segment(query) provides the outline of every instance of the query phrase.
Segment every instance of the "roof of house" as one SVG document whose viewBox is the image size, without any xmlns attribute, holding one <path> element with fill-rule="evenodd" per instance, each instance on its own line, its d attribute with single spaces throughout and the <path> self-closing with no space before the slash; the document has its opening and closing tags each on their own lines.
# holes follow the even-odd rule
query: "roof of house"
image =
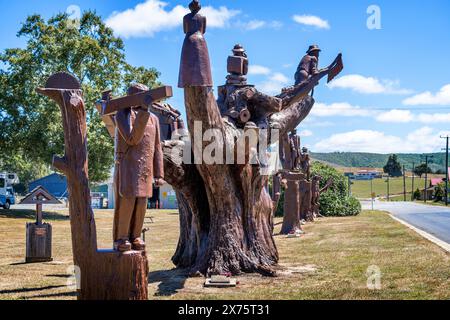
<svg viewBox="0 0 450 320">
<path fill-rule="evenodd" d="M 430 185 L 433 186 L 439 185 L 440 183 L 444 182 L 444 179 L 442 178 L 432 178 L 430 181 Z"/>
</svg>

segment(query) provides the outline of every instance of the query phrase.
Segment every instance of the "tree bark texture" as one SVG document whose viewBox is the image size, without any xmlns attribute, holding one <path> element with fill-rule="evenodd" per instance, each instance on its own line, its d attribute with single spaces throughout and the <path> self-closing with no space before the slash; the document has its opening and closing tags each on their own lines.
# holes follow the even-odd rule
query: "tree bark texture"
<svg viewBox="0 0 450 320">
<path fill-rule="evenodd" d="M 87 139 L 86 114 L 81 90 L 67 89 L 47 89 L 36 90 L 40 93 L 54 100 L 60 107 L 62 115 L 65 143 L 65 155 L 61 157 L 54 157 L 53 166 L 67 177 L 69 198 L 69 207 L 74 263 L 79 285 L 78 294 L 78 300 L 148 300 L 148 264 L 145 252 L 132 251 L 124 253 L 112 251 L 97 251 L 96 225 L 93 212 L 91 208 L 90 190 L 88 180 Z"/>
</svg>

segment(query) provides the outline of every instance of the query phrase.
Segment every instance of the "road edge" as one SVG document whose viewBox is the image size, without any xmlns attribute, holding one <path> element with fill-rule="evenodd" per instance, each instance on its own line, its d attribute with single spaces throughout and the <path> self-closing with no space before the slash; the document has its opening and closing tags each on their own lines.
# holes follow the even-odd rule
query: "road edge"
<svg viewBox="0 0 450 320">
<path fill-rule="evenodd" d="M 426 239 L 437 245 L 449 253 L 450 253 L 450 244 L 442 240 L 441 240 L 427 232 L 420 229 L 416 227 L 401 219 L 394 216 L 393 214 L 389 213 L 389 216 L 396 221 L 397 221 L 410 229 L 414 231 Z"/>
</svg>

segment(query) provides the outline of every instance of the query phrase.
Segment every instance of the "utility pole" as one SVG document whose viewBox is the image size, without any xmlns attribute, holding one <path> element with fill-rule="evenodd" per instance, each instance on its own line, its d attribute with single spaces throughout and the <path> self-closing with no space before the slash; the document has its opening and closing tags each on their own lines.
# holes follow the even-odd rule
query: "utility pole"
<svg viewBox="0 0 450 320">
<path fill-rule="evenodd" d="M 390 199 L 390 178 L 389 173 L 386 181 L 387 185 L 387 198 L 386 198 L 389 203 Z"/>
<path fill-rule="evenodd" d="M 424 155 L 425 159 L 425 179 L 424 184 L 425 182 L 424 195 L 424 203 L 426 203 L 427 202 L 428 190 L 427 182 L 428 178 L 428 168 L 429 160 L 434 157 L 431 155 Z"/>
<path fill-rule="evenodd" d="M 412 196 L 412 201 L 416 200 L 414 198 L 415 189 L 414 191 L 414 187 L 415 171 L 415 164 L 413 161 L 412 166 L 412 193 L 411 198 Z"/>
<path fill-rule="evenodd" d="M 352 195 L 351 188 L 352 183 L 351 178 L 352 177 L 348 176 L 348 196 L 350 197 Z"/>
<path fill-rule="evenodd" d="M 373 185 L 373 179 L 374 179 L 372 176 L 370 181 L 371 183 L 371 202 L 372 212 L 374 209 L 374 200 L 375 196 L 374 198 Z"/>
<path fill-rule="evenodd" d="M 406 203 L 406 176 L 405 165 L 403 165 L 403 186 L 404 200 Z"/>
<path fill-rule="evenodd" d="M 449 170 L 449 141 L 450 137 L 448 135 L 444 137 L 441 136 L 442 139 L 446 139 L 446 147 L 445 151 L 446 151 L 445 170 L 446 174 L 445 181 L 445 203 L 447 207 L 448 205 L 448 188 Z"/>
</svg>

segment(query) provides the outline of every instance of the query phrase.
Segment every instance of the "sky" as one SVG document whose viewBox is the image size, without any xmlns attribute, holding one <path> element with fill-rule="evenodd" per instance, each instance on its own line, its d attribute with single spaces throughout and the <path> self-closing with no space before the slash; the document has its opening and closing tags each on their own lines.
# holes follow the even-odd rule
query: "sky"
<svg viewBox="0 0 450 320">
<path fill-rule="evenodd" d="M 250 62 L 248 82 L 264 93 L 277 95 L 282 88 L 293 84 L 296 67 L 310 44 L 317 44 L 321 47 L 320 68 L 331 63 L 339 52 L 343 54 L 345 69 L 333 82 L 327 85 L 324 79 L 315 91 L 316 104 L 310 115 L 298 128 L 303 144 L 314 152 L 346 151 L 384 153 L 424 153 L 441 151 L 446 142 L 439 137 L 450 134 L 450 14 L 450 2 L 446 0 L 425 1 L 415 0 L 388 1 L 384 0 L 309 1 L 299 0 L 258 1 L 232 0 L 204 0 L 202 13 L 208 18 L 208 29 L 205 36 L 208 44 L 215 87 L 224 84 L 226 73 L 226 60 L 235 44 L 241 43 L 247 51 Z M 117 0 L 23 1 L 2 2 L 0 49 L 25 46 L 25 39 L 16 38 L 16 33 L 28 15 L 36 13 L 48 18 L 59 12 L 68 12 L 75 19 L 80 12 L 91 9 L 96 11 L 125 43 L 127 61 L 132 64 L 156 68 L 161 74 L 161 82 L 174 87 L 174 96 L 169 102 L 184 113 L 183 91 L 177 88 L 180 54 L 184 36 L 181 23 L 189 1 L 156 0 L 121 1 Z"/>
</svg>

